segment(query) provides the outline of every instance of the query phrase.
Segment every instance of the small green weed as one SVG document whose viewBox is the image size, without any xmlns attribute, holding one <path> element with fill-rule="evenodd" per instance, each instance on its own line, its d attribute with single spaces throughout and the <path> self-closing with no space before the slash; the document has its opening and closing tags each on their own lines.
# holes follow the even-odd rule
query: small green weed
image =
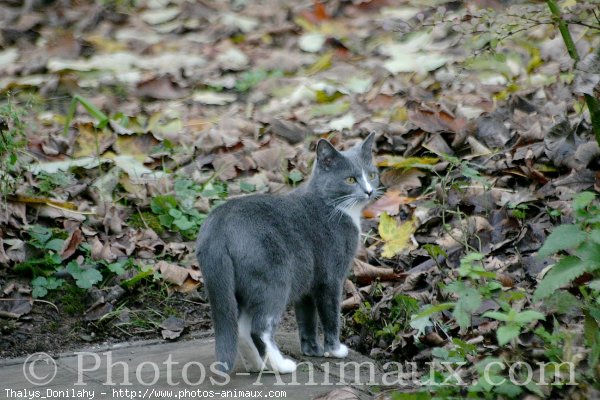
<svg viewBox="0 0 600 400">
<path fill-rule="evenodd" d="M 15 271 L 28 274 L 35 278 L 47 276 L 53 273 L 62 263 L 62 259 L 58 253 L 62 248 L 64 241 L 64 234 L 58 235 L 50 229 L 39 225 L 32 225 L 26 233 L 29 237 L 28 244 L 36 255 L 21 263 L 17 264 L 14 268 Z M 46 285 L 54 286 L 56 282 L 44 282 L 41 278 L 38 282 L 38 286 L 43 287 Z"/>
<path fill-rule="evenodd" d="M 222 202 L 228 195 L 227 186 L 224 182 L 214 180 L 210 180 L 206 183 L 202 185 L 197 184 L 189 179 L 184 178 L 175 180 L 174 186 L 173 195 L 160 195 L 153 198 L 150 204 L 151 211 L 158 219 L 150 218 L 146 219 L 144 214 L 136 218 L 136 224 L 145 221 L 148 226 L 158 228 L 154 230 L 158 233 L 164 231 L 179 232 L 185 239 L 190 240 L 195 238 L 200 226 L 206 217 L 206 214 L 201 213 L 195 209 L 195 203 L 200 196 L 214 200 L 215 204 Z M 160 227 L 157 226 L 157 220 Z"/>
<path fill-rule="evenodd" d="M 283 71 L 279 70 L 267 71 L 259 69 L 252 71 L 247 71 L 241 74 L 241 76 L 236 82 L 235 86 L 235 90 L 239 92 L 246 92 L 248 91 L 260 83 L 260 82 L 270 78 L 274 78 L 284 76 Z"/>
<path fill-rule="evenodd" d="M 86 290 L 81 288 L 70 282 L 66 282 L 61 288 L 60 294 L 55 292 L 53 296 L 60 304 L 65 312 L 69 315 L 81 315 L 85 312 L 86 308 L 85 302 L 86 298 Z"/>
<path fill-rule="evenodd" d="M 298 186 L 305 178 L 303 173 L 296 169 L 294 169 L 288 173 L 286 179 L 290 185 L 294 187 Z"/>
<path fill-rule="evenodd" d="M 42 171 L 37 176 L 37 188 L 38 194 L 50 197 L 53 195 L 56 189 L 68 187 L 76 182 L 75 177 L 72 173 L 67 172 L 53 173 L 49 173 Z"/>
<path fill-rule="evenodd" d="M 131 216 L 129 220 L 130 227 L 139 228 L 149 228 L 155 231 L 157 234 L 162 235 L 165 231 L 165 229 L 161 223 L 159 216 L 151 212 L 143 211 L 139 211 Z"/>
<path fill-rule="evenodd" d="M 161 225 L 167 230 L 181 233 L 184 238 L 189 239 L 193 239 L 197 233 L 200 225 L 206 216 L 198 212 L 197 210 L 184 208 L 175 195 L 161 195 L 153 198 L 151 202 L 151 211 L 157 215 Z"/>
<path fill-rule="evenodd" d="M 364 327 L 375 332 L 375 336 L 382 337 L 390 339 L 394 339 L 398 333 L 406 330 L 409 326 L 411 316 L 418 310 L 418 301 L 410 296 L 399 294 L 392 299 L 390 306 L 389 313 L 386 313 L 387 317 L 384 319 L 374 319 L 372 313 L 372 305 L 367 301 L 363 302 L 353 314 L 353 319 L 356 324 Z"/>
<path fill-rule="evenodd" d="M 67 235 L 64 231 L 52 229 L 38 225 L 34 225 L 27 232 L 28 236 L 27 245 L 32 249 L 30 258 L 15 266 L 14 271 L 32 276 L 32 297 L 37 298 L 45 297 L 49 291 L 63 287 L 65 280 L 54 276 L 57 272 L 68 273 L 74 280 L 75 285 L 81 289 L 88 289 L 102 282 L 104 278 L 114 275 L 122 275 L 135 266 L 129 258 L 110 263 L 106 261 L 96 261 L 91 259 L 91 250 L 89 244 L 82 244 L 77 250 L 84 256 L 81 264 L 74 260 L 64 266 L 60 253 Z"/>
<path fill-rule="evenodd" d="M 417 300 L 407 295 L 400 294 L 395 296 L 392 302 L 387 320 L 382 320 L 383 327 L 380 330 L 376 331 L 376 336 L 380 336 L 390 338 L 392 339 L 396 337 L 398 333 L 403 331 L 409 328 L 410 319 L 413 314 L 418 311 L 419 306 Z"/>
<path fill-rule="evenodd" d="M 520 220 L 525 220 L 527 216 L 527 211 L 529 210 L 529 206 L 528 205 L 523 203 L 521 204 L 509 203 L 507 207 L 511 210 L 511 214 L 516 218 Z"/>
<path fill-rule="evenodd" d="M 5 196 L 13 193 L 18 184 L 21 180 L 21 167 L 19 164 L 20 154 L 26 147 L 25 131 L 26 127 L 23 117 L 26 113 L 25 109 L 15 105 L 9 96 L 6 103 L 0 105 L 0 195 Z"/>
<path fill-rule="evenodd" d="M 538 257 L 546 257 L 569 250 L 570 255 L 562 257 L 548 272 L 538 286 L 534 294 L 534 300 L 546 299 L 561 287 L 587 272 L 593 274 L 597 279 L 600 268 L 598 261 L 600 257 L 600 206 L 594 202 L 596 195 L 591 192 L 583 192 L 573 200 L 573 208 L 575 220 L 575 224 L 563 224 L 554 229 L 538 252 Z M 600 280 L 596 279 L 588 285 L 595 298 L 599 295 Z"/>
</svg>

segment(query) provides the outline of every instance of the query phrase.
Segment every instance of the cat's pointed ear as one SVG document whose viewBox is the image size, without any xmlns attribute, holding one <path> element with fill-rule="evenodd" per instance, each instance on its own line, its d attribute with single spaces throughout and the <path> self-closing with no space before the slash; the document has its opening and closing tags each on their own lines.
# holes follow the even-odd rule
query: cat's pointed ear
<svg viewBox="0 0 600 400">
<path fill-rule="evenodd" d="M 372 157 L 373 145 L 375 136 L 375 132 L 371 132 L 363 141 L 361 145 L 360 152 L 363 159 L 371 161 Z"/>
<path fill-rule="evenodd" d="M 337 159 L 340 155 L 340 154 L 327 139 L 320 139 L 317 144 L 316 150 L 317 156 L 317 164 L 322 167 L 326 169 L 332 166 Z"/>
</svg>

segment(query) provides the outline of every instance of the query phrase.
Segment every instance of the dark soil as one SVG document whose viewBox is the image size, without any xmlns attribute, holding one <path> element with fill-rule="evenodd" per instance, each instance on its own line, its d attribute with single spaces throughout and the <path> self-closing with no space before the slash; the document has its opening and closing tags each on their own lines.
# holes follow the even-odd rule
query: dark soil
<svg viewBox="0 0 600 400">
<path fill-rule="evenodd" d="M 55 354 L 97 344 L 106 344 L 136 340 L 162 339 L 160 324 L 169 317 L 175 316 L 185 321 L 185 329 L 176 341 L 211 331 L 210 310 L 201 290 L 186 294 L 173 292 L 165 294 L 164 289 L 156 285 L 150 285 L 130 294 L 118 303 L 111 312 L 94 321 L 86 320 L 87 310 L 91 302 L 87 294 L 71 285 L 53 292 L 44 302 L 35 301 L 31 312 L 18 319 L 0 318 L 0 358 L 15 358 L 42 351 Z"/>
<path fill-rule="evenodd" d="M 185 321 L 185 328 L 182 333 L 176 340 L 192 339 L 200 335 L 212 335 L 212 325 L 210 317 L 210 309 L 202 289 L 185 294 L 174 292 L 165 294 L 165 288 L 157 285 L 150 285 L 130 294 L 115 306 L 115 310 L 96 321 L 86 321 L 86 311 L 92 301 L 85 292 L 70 285 L 51 294 L 43 301 L 35 301 L 31 312 L 18 319 L 0 318 L 0 358 L 13 358 L 26 356 L 36 352 L 61 353 L 95 345 L 104 345 L 128 341 L 162 339 L 160 324 L 168 317 L 175 316 Z M 279 330 L 286 332 L 296 332 L 297 328 L 293 312 L 290 308 L 283 317 Z"/>
</svg>

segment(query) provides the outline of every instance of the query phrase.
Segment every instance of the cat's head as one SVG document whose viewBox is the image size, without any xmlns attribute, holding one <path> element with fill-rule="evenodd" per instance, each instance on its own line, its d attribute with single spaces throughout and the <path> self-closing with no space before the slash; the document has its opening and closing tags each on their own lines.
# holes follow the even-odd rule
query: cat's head
<svg viewBox="0 0 600 400">
<path fill-rule="evenodd" d="M 322 196 L 340 208 L 362 207 L 378 195 L 379 177 L 378 170 L 373 163 L 372 150 L 374 139 L 374 133 L 371 133 L 367 138 L 352 148 L 345 151 L 337 151 L 330 142 L 324 139 L 319 140 L 316 151 L 317 155 L 312 179 L 312 183 Z"/>
</svg>

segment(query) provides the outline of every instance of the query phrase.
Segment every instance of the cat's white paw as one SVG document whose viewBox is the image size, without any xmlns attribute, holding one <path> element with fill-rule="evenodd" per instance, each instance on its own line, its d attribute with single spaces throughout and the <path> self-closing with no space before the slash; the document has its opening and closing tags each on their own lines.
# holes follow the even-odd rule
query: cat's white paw
<svg viewBox="0 0 600 400">
<path fill-rule="evenodd" d="M 285 374 L 292 373 L 296 371 L 297 366 L 295 362 L 289 359 L 281 359 L 277 365 L 273 365 L 273 370 L 281 374 Z"/>
<path fill-rule="evenodd" d="M 345 358 L 348 354 L 349 351 L 347 346 L 343 344 L 341 344 L 334 350 L 323 353 L 325 357 L 338 358 Z"/>
</svg>

